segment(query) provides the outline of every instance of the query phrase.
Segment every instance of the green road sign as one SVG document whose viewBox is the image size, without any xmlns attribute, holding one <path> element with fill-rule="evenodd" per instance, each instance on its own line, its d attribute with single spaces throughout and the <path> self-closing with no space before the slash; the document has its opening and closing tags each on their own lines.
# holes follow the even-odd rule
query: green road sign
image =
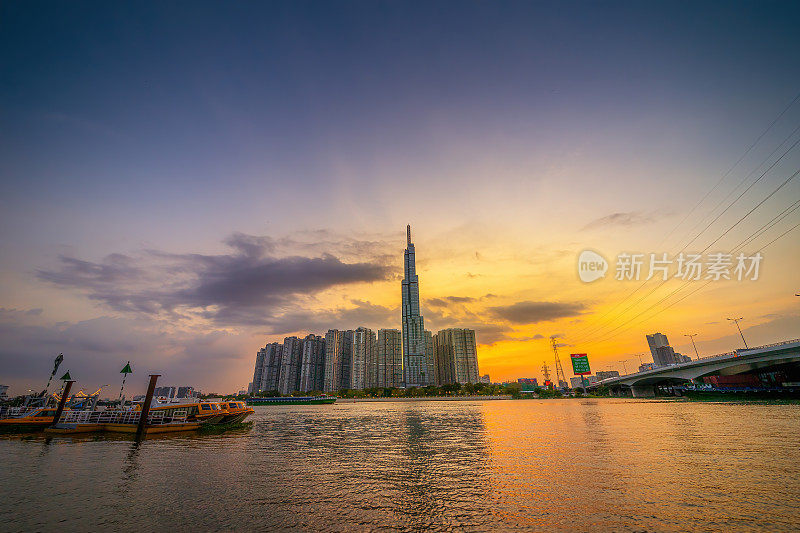
<svg viewBox="0 0 800 533">
<path fill-rule="evenodd" d="M 588 358 L 587 354 L 571 354 L 571 359 L 573 370 L 574 375 L 587 375 L 591 374 Z"/>
</svg>

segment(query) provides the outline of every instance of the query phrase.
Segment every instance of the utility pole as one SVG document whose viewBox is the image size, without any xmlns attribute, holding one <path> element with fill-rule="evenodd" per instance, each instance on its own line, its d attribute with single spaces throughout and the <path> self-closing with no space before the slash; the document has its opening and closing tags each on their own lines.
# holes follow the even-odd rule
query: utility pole
<svg viewBox="0 0 800 533">
<path fill-rule="evenodd" d="M 551 341 L 554 353 L 555 361 L 556 382 L 557 380 L 560 388 L 562 379 L 566 387 L 567 381 L 563 371 L 560 361 L 557 349 L 557 342 L 555 337 L 551 337 Z"/>
<path fill-rule="evenodd" d="M 744 317 L 740 317 L 736 318 L 727 318 L 727 320 L 732 321 L 735 323 L 742 339 L 746 349 L 750 349 L 749 348 L 744 337 L 741 329 L 739 325 L 739 321 L 744 319 L 742 318 Z"/>
<path fill-rule="evenodd" d="M 696 354 L 697 360 L 699 360 L 699 354 L 694 341 L 694 337 L 698 334 L 694 333 L 692 334 L 684 334 L 684 336 L 686 336 L 690 338 Z"/>
<path fill-rule="evenodd" d="M 623 364 L 623 367 L 625 375 L 629 374 L 627 373 L 626 364 L 626 360 L 625 360 L 618 361 Z"/>
<path fill-rule="evenodd" d="M 642 358 L 643 353 L 638 353 L 633 355 L 637 356 L 640 362 L 640 365 L 642 365 L 644 364 Z"/>
<path fill-rule="evenodd" d="M 546 363 L 547 362 L 544 362 L 542 367 L 542 371 L 544 378 L 545 382 L 546 382 L 551 380 L 550 379 L 550 373 L 549 368 Z M 546 383 L 545 383 L 545 387 L 546 387 Z"/>
</svg>

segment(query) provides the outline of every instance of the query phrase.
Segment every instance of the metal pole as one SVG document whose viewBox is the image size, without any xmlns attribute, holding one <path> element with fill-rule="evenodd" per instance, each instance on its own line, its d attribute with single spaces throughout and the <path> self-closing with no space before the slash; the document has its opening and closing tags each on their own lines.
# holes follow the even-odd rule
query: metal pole
<svg viewBox="0 0 800 533">
<path fill-rule="evenodd" d="M 692 344 L 696 353 L 697 360 L 699 360 L 699 354 L 694 341 L 694 336 L 697 336 L 696 332 L 695 334 L 687 334 L 683 335 L 686 336 L 690 337 Z"/>
<path fill-rule="evenodd" d="M 726 318 L 729 320 L 734 321 L 736 325 L 744 344 L 746 349 L 750 349 L 749 348 L 744 337 L 741 329 L 739 325 L 739 321 L 743 319 L 743 317 L 739 317 L 737 318 Z"/>
<path fill-rule="evenodd" d="M 136 436 L 137 440 L 141 438 L 145 431 L 147 421 L 156 383 L 159 376 L 161 375 L 155 374 L 150 375 L 150 380 L 145 399 L 143 404 L 139 422 L 137 427 Z"/>
<path fill-rule="evenodd" d="M 69 380 L 65 382 L 63 394 L 60 399 L 53 421 L 53 426 L 55 426 L 58 422 L 62 413 L 67 399 L 72 385 L 76 381 L 72 380 Z"/>
</svg>

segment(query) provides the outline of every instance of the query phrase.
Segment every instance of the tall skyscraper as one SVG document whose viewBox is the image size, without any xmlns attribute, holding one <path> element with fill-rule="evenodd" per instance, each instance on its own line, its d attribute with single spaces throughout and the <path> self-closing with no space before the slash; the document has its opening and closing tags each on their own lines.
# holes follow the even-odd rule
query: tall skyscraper
<svg viewBox="0 0 800 533">
<path fill-rule="evenodd" d="M 402 282 L 402 323 L 404 383 L 406 387 L 421 386 L 427 385 L 429 381 L 424 330 L 424 320 L 420 310 L 419 295 L 419 284 L 415 266 L 415 249 L 411 239 L 410 224 L 407 228 L 407 247 L 404 253 L 404 278 Z"/>
<path fill-rule="evenodd" d="M 324 386 L 325 354 L 325 343 L 322 337 L 311 334 L 302 339 L 302 354 L 300 378 L 300 386 L 299 390 L 303 392 L 314 391 L 322 391 Z"/>
<path fill-rule="evenodd" d="M 470 329 L 450 328 L 438 332 L 433 338 L 435 357 L 435 376 L 437 385 L 441 385 L 453 383 L 479 383 L 479 377 L 475 331 Z"/>
<path fill-rule="evenodd" d="M 324 392 L 336 392 L 343 389 L 349 389 L 351 384 L 351 359 L 353 336 L 353 331 L 349 330 L 345 331 L 332 329 L 327 332 L 325 336 L 325 357 Z"/>
<path fill-rule="evenodd" d="M 302 342 L 299 338 L 292 336 L 284 339 L 282 350 L 278 389 L 281 395 L 287 395 L 299 390 L 300 384 L 300 380 L 302 353 Z"/>
<path fill-rule="evenodd" d="M 380 329 L 377 335 L 377 374 L 376 387 L 402 387 L 403 381 L 402 340 L 401 331 L 396 329 Z"/>
<path fill-rule="evenodd" d="M 367 387 L 374 387 L 377 373 L 375 352 L 377 347 L 375 334 L 373 330 L 363 327 L 359 327 L 353 333 L 351 355 L 351 380 L 349 388 L 354 389 L 363 389 Z"/>
</svg>

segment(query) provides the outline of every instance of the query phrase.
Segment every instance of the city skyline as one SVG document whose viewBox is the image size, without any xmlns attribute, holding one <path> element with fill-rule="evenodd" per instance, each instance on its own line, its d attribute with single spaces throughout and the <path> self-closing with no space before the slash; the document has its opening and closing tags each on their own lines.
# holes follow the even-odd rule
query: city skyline
<svg viewBox="0 0 800 533">
<path fill-rule="evenodd" d="M 411 237 L 411 226 L 406 225 L 407 242 L 403 262 L 404 277 L 401 283 L 401 329 L 383 328 L 376 331 L 362 325 L 350 330 L 329 329 L 324 337 L 311 333 L 302 340 L 295 336 L 285 337 L 282 344 L 273 341 L 257 351 L 252 380 L 247 389 L 249 394 L 276 393 L 284 396 L 298 392 L 314 392 L 337 393 L 342 390 L 361 390 L 379 387 L 407 389 L 432 385 L 480 383 L 475 330 L 456 328 L 443 329 L 435 334 L 425 329 L 421 312 L 419 283 L 415 265 L 415 250 Z"/>
<path fill-rule="evenodd" d="M 795 338 L 800 327 L 797 230 L 771 242 L 800 222 L 798 178 L 781 185 L 800 165 L 797 126 L 800 122 L 797 8 L 699 4 L 688 17 L 679 5 L 568 5 L 544 2 L 503 9 L 481 4 L 319 6 L 313 13 L 299 5 L 229 6 L 225 11 L 199 1 L 192 9 L 159 5 L 141 17 L 122 4 L 94 5 L 91 17 L 69 5 L 53 5 L 46 16 L 18 3 L 0 4 L 3 123 L 0 140 L 3 253 L 0 257 L 0 368 L 13 393 L 43 386 L 52 358 L 62 351 L 73 375 L 89 388 L 105 384 L 128 359 L 135 364 L 131 387 L 140 388 L 148 371 L 205 390 L 238 390 L 252 372 L 253 354 L 265 342 L 365 324 L 374 329 L 395 328 L 403 310 L 397 296 L 404 225 L 415 227 L 416 273 L 424 284 L 420 305 L 427 329 L 475 328 L 481 369 L 497 382 L 535 375 L 551 357 L 550 336 L 557 336 L 564 352 L 587 352 L 595 369 L 634 367 L 648 348 L 643 335 L 659 330 L 670 337 L 677 352 L 694 355 L 691 333 L 701 356 L 729 351 L 743 344 L 732 318 L 737 318 L 749 345 Z M 692 281 L 679 293 L 680 280 L 615 280 L 613 265 L 604 279 L 584 284 L 575 271 L 578 254 L 592 249 L 611 263 L 622 253 L 663 254 L 732 252 L 754 235 L 741 251 L 752 256 L 766 245 L 758 281 Z"/>
</svg>

